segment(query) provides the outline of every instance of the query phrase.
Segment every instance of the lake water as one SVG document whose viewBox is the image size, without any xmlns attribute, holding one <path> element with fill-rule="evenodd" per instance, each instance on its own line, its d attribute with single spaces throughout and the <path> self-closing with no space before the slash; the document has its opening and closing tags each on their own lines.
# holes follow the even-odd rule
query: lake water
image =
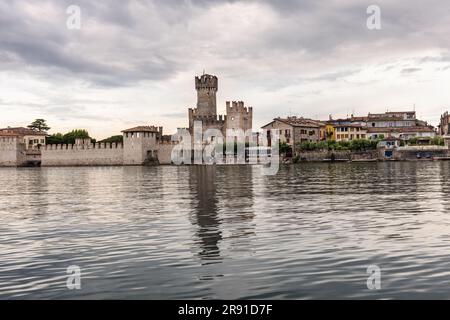
<svg viewBox="0 0 450 320">
<path fill-rule="evenodd" d="M 400 298 L 450 298 L 450 162 L 390 162 L 386 163 L 313 163 L 283 166 L 276 176 L 263 176 L 259 166 L 139 167 L 45 168 L 0 169 L 0 299 L 114 299 L 229 299 Z M 66 285 L 68 267 L 73 265 L 81 267 L 81 290 L 69 290 Z M 372 264 L 381 269 L 381 290 L 369 290 L 367 286 L 367 269 Z"/>
</svg>

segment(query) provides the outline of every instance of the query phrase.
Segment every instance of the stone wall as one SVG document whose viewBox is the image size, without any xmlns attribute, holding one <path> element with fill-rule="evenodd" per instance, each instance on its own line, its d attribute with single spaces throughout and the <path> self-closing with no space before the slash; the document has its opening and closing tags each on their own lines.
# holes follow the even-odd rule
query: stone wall
<svg viewBox="0 0 450 320">
<path fill-rule="evenodd" d="M 0 137 L 0 167 L 13 167 L 22 166 L 26 164 L 26 158 L 25 145 L 19 142 L 18 138 L 14 137 Z"/>
<path fill-rule="evenodd" d="M 378 159 L 378 154 L 377 150 L 363 151 L 359 151 L 355 152 L 344 150 L 346 151 L 306 151 L 298 153 L 301 161 L 318 161 L 331 160 L 334 154 L 334 160 L 339 161 L 362 160 L 369 160 Z"/>
<path fill-rule="evenodd" d="M 158 158 L 159 164 L 165 165 L 173 163 L 172 162 L 172 156 L 171 158 L 172 151 L 175 145 L 174 143 L 166 142 L 158 145 Z"/>
<path fill-rule="evenodd" d="M 440 146 L 408 146 L 406 147 L 399 147 L 394 149 L 393 158 L 396 160 L 413 160 L 426 159 L 441 158 L 445 158 L 450 157 L 450 151 L 448 147 Z"/>
<path fill-rule="evenodd" d="M 123 165 L 124 162 L 123 157 L 123 148 L 121 144 L 97 143 L 96 145 L 92 144 L 88 146 L 66 145 L 47 145 L 41 149 L 42 156 L 41 157 L 41 166 L 102 166 Z"/>
</svg>

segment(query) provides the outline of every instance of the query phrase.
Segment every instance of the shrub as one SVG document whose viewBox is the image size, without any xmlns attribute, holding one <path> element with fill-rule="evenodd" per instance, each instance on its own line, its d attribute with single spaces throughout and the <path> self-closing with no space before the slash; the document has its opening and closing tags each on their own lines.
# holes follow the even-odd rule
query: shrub
<svg viewBox="0 0 450 320">
<path fill-rule="evenodd" d="M 371 140 L 365 139 L 355 139 L 357 140 L 345 141 L 336 141 L 332 140 L 315 142 L 305 142 L 297 144 L 297 151 L 312 151 L 319 150 L 334 151 L 332 150 L 341 151 L 347 150 L 356 151 L 360 151 L 375 150 L 380 139 Z"/>
</svg>

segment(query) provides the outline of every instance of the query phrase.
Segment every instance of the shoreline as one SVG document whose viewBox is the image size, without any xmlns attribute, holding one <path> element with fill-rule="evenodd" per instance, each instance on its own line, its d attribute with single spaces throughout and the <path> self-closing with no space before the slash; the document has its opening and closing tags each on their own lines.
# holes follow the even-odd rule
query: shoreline
<svg viewBox="0 0 450 320">
<path fill-rule="evenodd" d="M 41 166 L 0 166 L 0 169 L 28 169 L 37 168 L 35 169 L 48 168 L 98 168 L 102 167 L 109 168 L 136 167 L 149 167 L 147 168 L 156 167 L 195 167 L 218 166 L 222 167 L 225 166 L 263 166 L 266 164 L 195 164 L 185 165 L 162 164 L 158 165 L 63 165 Z M 334 164 L 343 163 L 372 163 L 377 162 L 381 163 L 394 162 L 434 162 L 439 161 L 443 162 L 450 161 L 450 157 L 446 157 L 442 158 L 411 159 L 356 159 L 352 160 L 342 159 L 330 160 L 332 159 L 314 160 L 308 160 L 300 161 L 296 163 L 292 162 L 280 162 L 280 166 L 297 165 L 312 163 L 336 163 Z"/>
</svg>

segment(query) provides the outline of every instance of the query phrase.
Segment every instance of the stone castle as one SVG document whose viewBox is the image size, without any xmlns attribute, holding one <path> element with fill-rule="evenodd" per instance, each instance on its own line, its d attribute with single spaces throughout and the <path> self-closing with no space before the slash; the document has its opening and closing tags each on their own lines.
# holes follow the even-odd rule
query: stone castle
<svg viewBox="0 0 450 320">
<path fill-rule="evenodd" d="M 189 130 L 192 136 L 193 132 L 194 121 L 202 121 L 202 131 L 204 132 L 209 129 L 217 129 L 222 132 L 223 136 L 226 136 L 226 129 L 242 129 L 245 131 L 252 128 L 253 108 L 244 106 L 244 102 L 240 101 L 226 102 L 226 115 L 217 115 L 217 103 L 216 94 L 218 90 L 218 78 L 215 76 L 207 74 L 203 74 L 202 76 L 195 78 L 195 88 L 197 92 L 197 104 L 196 108 L 189 108 Z"/>
<path fill-rule="evenodd" d="M 24 135 L 17 131 L 0 132 L 0 166 L 25 166 L 30 165 L 53 166 L 89 166 L 171 164 L 172 152 L 177 142 L 171 141 L 171 136 L 163 136 L 163 128 L 154 126 L 140 126 L 122 131 L 123 137 L 123 143 L 93 143 L 89 140 L 77 140 L 75 144 L 51 145 L 43 145 L 36 149 L 27 148 L 24 142 Z M 189 110 L 189 127 L 191 135 L 195 121 L 202 121 L 203 132 L 211 128 L 220 130 L 225 136 L 227 129 L 241 129 L 246 130 L 252 128 L 252 107 L 246 108 L 243 102 L 226 102 L 226 116 L 217 115 L 216 98 L 218 87 L 218 77 L 206 74 L 195 78 L 195 87 L 197 91 L 197 107 Z"/>
</svg>

